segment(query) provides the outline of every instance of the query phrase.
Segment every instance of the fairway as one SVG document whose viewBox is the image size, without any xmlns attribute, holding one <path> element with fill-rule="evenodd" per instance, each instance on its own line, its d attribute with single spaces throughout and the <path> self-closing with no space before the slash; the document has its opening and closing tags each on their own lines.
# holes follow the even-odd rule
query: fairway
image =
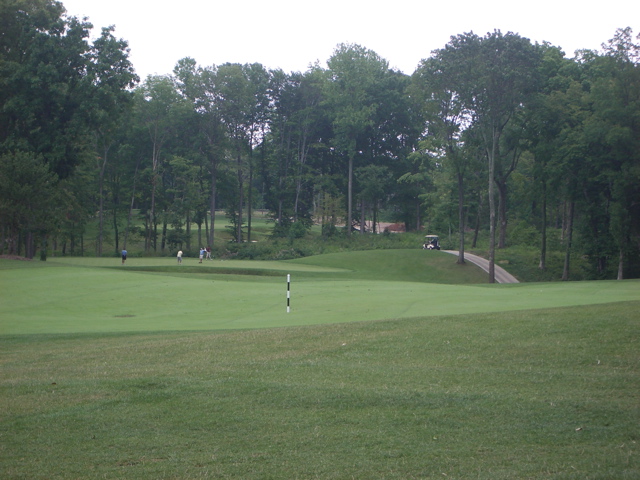
<svg viewBox="0 0 640 480">
<path fill-rule="evenodd" d="M 534 309 L 640 300 L 640 283 L 636 281 L 490 285 L 477 282 L 486 281 L 486 275 L 473 265 L 457 266 L 452 256 L 439 252 L 415 250 L 359 252 L 327 255 L 294 261 L 210 261 L 199 265 L 195 259 L 187 259 L 181 267 L 171 259 L 130 259 L 124 267 L 115 258 L 66 259 L 36 262 L 22 268 L 4 259 L 0 265 L 0 278 L 3 300 L 0 305 L 0 330 L 3 334 L 121 332 L 239 329 L 306 325 Z M 291 274 L 291 313 L 286 312 L 286 275 Z M 464 285 L 437 283 L 456 280 L 476 282 Z"/>
<path fill-rule="evenodd" d="M 485 274 L 472 265 L 461 266 L 447 253 L 400 250 L 340 253 L 283 262 L 204 262 L 188 258 L 180 268 L 170 259 L 131 259 L 122 267 L 119 259 L 66 259 L 43 262 L 0 261 L 0 421 L 1 477 L 9 479 L 267 479 L 466 479 L 491 480 L 534 479 L 640 479 L 638 397 L 640 390 L 638 343 L 640 295 L 638 281 L 488 285 Z M 286 274 L 292 277 L 292 312 L 286 314 Z"/>
</svg>

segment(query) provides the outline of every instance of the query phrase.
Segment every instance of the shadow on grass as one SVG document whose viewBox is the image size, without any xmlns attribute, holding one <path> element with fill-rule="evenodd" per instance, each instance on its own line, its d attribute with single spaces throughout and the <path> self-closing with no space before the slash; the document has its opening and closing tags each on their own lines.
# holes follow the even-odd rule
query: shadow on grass
<svg viewBox="0 0 640 480">
<path fill-rule="evenodd" d="M 274 276 L 283 277 L 282 271 L 275 270 L 261 269 L 223 268 L 200 266 L 188 266 L 184 265 L 179 267 L 173 266 L 153 266 L 127 267 L 125 271 L 141 272 L 169 274 L 173 275 L 180 274 L 210 274 L 260 276 Z M 105 268 L 121 270 L 121 267 L 105 267 Z"/>
</svg>

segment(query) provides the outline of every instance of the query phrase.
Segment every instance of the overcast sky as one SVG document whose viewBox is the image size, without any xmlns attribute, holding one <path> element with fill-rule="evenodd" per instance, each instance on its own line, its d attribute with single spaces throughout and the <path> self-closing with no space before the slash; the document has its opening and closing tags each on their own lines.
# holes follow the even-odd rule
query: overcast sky
<svg viewBox="0 0 640 480">
<path fill-rule="evenodd" d="M 269 69 L 282 68 L 285 72 L 306 71 L 309 65 L 318 61 L 323 68 L 339 43 L 355 43 L 374 51 L 389 62 L 390 66 L 409 74 L 413 73 L 420 60 L 429 56 L 432 50 L 443 47 L 451 36 L 471 31 L 481 36 L 496 29 L 515 32 L 535 42 L 547 41 L 562 48 L 570 58 L 576 49 L 599 49 L 602 43 L 613 37 L 616 29 L 630 26 L 636 36 L 640 31 L 640 0 L 597 2 L 566 0 L 541 0 L 526 2 L 507 0 L 461 0 L 457 2 L 426 0 L 393 0 L 382 2 L 367 0 L 325 0 L 318 2 L 286 0 L 61 0 L 70 15 L 88 18 L 94 26 L 93 37 L 98 36 L 102 27 L 116 25 L 115 36 L 127 40 L 131 49 L 130 58 L 141 80 L 150 74 L 170 74 L 179 58 L 192 57 L 202 66 L 219 65 L 227 62 L 242 63 L 259 62 Z"/>
</svg>

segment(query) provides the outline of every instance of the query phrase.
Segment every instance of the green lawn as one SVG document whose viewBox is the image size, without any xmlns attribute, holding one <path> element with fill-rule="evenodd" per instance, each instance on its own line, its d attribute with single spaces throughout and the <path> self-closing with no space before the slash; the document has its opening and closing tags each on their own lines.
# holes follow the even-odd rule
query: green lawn
<svg viewBox="0 0 640 480">
<path fill-rule="evenodd" d="M 0 271 L 4 300 L 0 305 L 0 326 L 4 334 L 45 333 L 116 332 L 235 329 L 304 325 L 505 311 L 640 300 L 640 281 L 488 285 L 484 283 L 461 283 L 486 281 L 486 274 L 473 265 L 459 266 L 451 254 L 414 250 L 348 252 L 281 262 L 211 261 L 199 264 L 197 259 L 186 259 L 181 267 L 173 258 L 131 259 L 122 267 L 119 259 L 73 258 L 31 263 L 28 268 L 7 268 Z M 291 313 L 286 312 L 287 273 L 291 275 Z"/>
<path fill-rule="evenodd" d="M 39 479 L 77 478 L 390 479 L 639 479 L 640 385 L 640 285 L 639 281 L 487 285 L 485 274 L 472 266 L 457 266 L 453 255 L 415 250 L 339 253 L 285 262 L 204 262 L 188 258 L 180 268 L 172 259 L 131 259 L 123 268 L 117 259 L 66 259 L 43 262 L 0 261 L 0 477 Z M 286 314 L 286 274 L 292 277 L 291 313 Z"/>
</svg>

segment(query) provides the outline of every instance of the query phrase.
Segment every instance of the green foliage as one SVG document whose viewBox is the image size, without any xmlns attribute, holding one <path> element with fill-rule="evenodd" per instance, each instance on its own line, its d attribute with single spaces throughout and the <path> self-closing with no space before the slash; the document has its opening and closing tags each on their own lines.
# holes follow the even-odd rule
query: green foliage
<svg viewBox="0 0 640 480">
<path fill-rule="evenodd" d="M 512 223 L 509 232 L 509 245 L 528 247 L 540 247 L 540 234 L 536 228 L 524 221 L 521 221 L 516 223 Z"/>
<path fill-rule="evenodd" d="M 498 217 L 498 251 L 506 247 L 541 248 L 536 233 L 564 226 L 563 240 L 572 237 L 570 278 L 614 278 L 637 274 L 640 263 L 640 192 L 638 111 L 640 103 L 640 48 L 630 28 L 619 29 L 600 51 L 582 51 L 574 58 L 566 58 L 560 47 L 535 44 L 515 33 L 459 34 L 422 61 L 411 78 L 389 67 L 389 63 L 373 51 L 356 44 L 338 44 L 324 69 L 317 64 L 304 73 L 269 70 L 257 63 L 201 66 L 192 58 L 179 59 L 172 75 L 151 76 L 138 86 L 125 39 L 116 39 L 110 26 L 90 41 L 92 26 L 84 20 L 66 17 L 61 2 L 13 0 L 0 4 L 0 155 L 39 158 L 56 177 L 39 202 L 55 197 L 57 209 L 35 229 L 0 216 L 0 229 L 11 237 L 11 248 L 33 257 L 36 243 L 47 242 L 47 251 L 86 255 L 118 250 L 125 244 L 137 253 L 160 256 L 182 245 L 187 252 L 196 244 L 224 244 L 230 239 L 241 245 L 228 254 L 259 258 L 295 257 L 339 249 L 385 248 L 385 238 L 347 240 L 357 222 L 379 220 L 402 223 L 411 231 L 464 232 L 478 228 L 482 237 L 489 230 L 489 257 L 496 256 L 495 231 L 490 228 L 490 218 Z M 263 242 L 268 230 L 249 221 L 257 207 L 267 209 L 271 218 L 277 218 L 273 245 L 243 246 L 244 240 Z M 548 255 L 553 265 L 566 247 L 553 232 L 547 238 Z M 216 221 L 216 209 L 232 215 L 228 231 Z M 15 199 L 3 205 L 5 211 L 20 211 Z M 447 238 L 447 248 L 460 247 Z M 312 237 L 320 229 L 323 240 Z"/>
<path fill-rule="evenodd" d="M 43 161 L 42 157 L 26 152 L 16 152 L 0 156 L 0 223 L 4 228 L 4 240 L 0 251 L 5 251 L 10 254 L 17 254 L 20 250 L 19 240 L 21 235 L 35 237 L 41 240 L 54 223 L 58 216 L 55 207 L 57 196 L 57 178 Z M 27 242 L 27 253 L 31 256 L 35 255 L 35 250 L 28 251 L 34 248 L 34 241 Z"/>
</svg>

